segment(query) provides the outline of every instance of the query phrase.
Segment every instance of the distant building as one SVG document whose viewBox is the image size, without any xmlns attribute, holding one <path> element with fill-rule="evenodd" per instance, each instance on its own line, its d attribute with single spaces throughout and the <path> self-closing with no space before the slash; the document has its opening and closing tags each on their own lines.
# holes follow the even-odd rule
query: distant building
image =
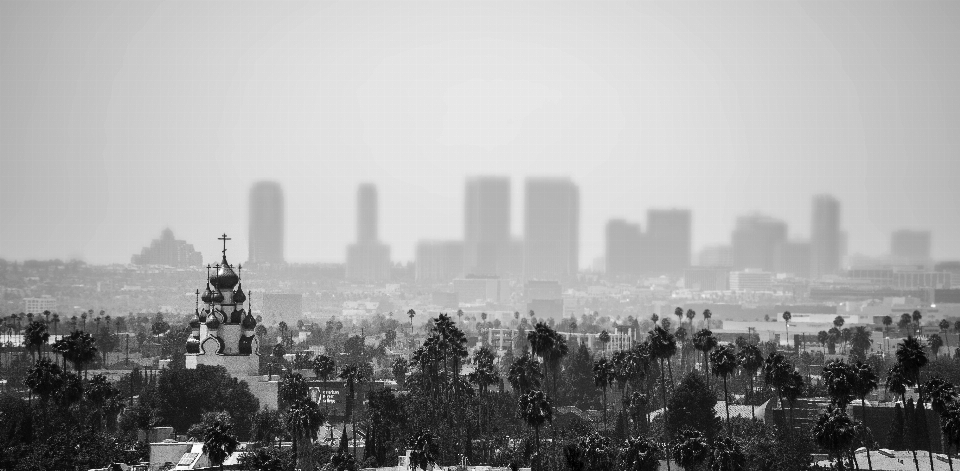
<svg viewBox="0 0 960 471">
<path fill-rule="evenodd" d="M 643 239 L 641 270 L 645 273 L 656 275 L 678 275 L 691 265 L 692 235 L 692 214 L 689 210 L 675 209 L 668 210 L 649 210 L 647 214 L 647 231 Z"/>
<path fill-rule="evenodd" d="M 635 339 L 635 333 L 631 327 L 625 331 L 620 331 L 608 332 L 610 338 L 606 344 L 600 341 L 600 333 L 594 333 L 557 332 L 560 336 L 564 337 L 571 351 L 574 351 L 581 344 L 585 344 L 590 350 L 608 358 L 617 351 L 628 350 L 633 347 Z"/>
<path fill-rule="evenodd" d="M 904 229 L 893 232 L 891 236 L 891 246 L 890 250 L 893 261 L 898 264 L 924 264 L 929 263 L 931 251 L 931 231 L 917 231 Z"/>
<path fill-rule="evenodd" d="M 606 242 L 605 246 L 606 274 L 610 276 L 631 275 L 638 275 L 640 271 L 642 243 L 642 234 L 639 224 L 632 224 L 622 219 L 609 220 L 606 226 Z"/>
<path fill-rule="evenodd" d="M 699 255 L 699 266 L 706 267 L 732 267 L 733 265 L 732 248 L 728 245 L 718 245 L 714 246 L 710 246 L 702 249 Z"/>
<path fill-rule="evenodd" d="M 579 188 L 568 178 L 532 178 L 525 182 L 524 244 L 524 269 L 523 276 L 526 281 L 536 279 L 565 281 L 577 277 L 579 266 Z"/>
<path fill-rule="evenodd" d="M 251 263 L 284 264 L 284 196 L 279 183 L 263 181 L 255 184 L 250 191 L 249 242 L 249 251 L 248 258 Z"/>
<path fill-rule="evenodd" d="M 506 274 L 508 265 L 511 239 L 510 230 L 511 213 L 510 180 L 505 177 L 475 177 L 467 180 L 465 195 L 465 214 L 463 260 L 464 264 L 463 273 L 467 274 L 496 276 Z"/>
<path fill-rule="evenodd" d="M 562 299 L 562 288 L 559 282 L 555 281 L 541 280 L 529 280 L 524 285 L 524 297 L 527 301 L 536 300 L 555 300 Z"/>
<path fill-rule="evenodd" d="M 445 283 L 463 275 L 463 256 L 464 244 L 459 241 L 422 241 L 417 244 L 416 255 L 416 282 L 421 283 Z"/>
<path fill-rule="evenodd" d="M 23 312 L 38 314 L 48 310 L 52 312 L 57 310 L 57 299 L 49 296 L 45 296 L 37 298 L 33 297 L 23 298 Z"/>
<path fill-rule="evenodd" d="M 811 228 L 811 276 L 816 279 L 822 276 L 835 274 L 839 271 L 845 246 L 843 233 L 840 228 L 840 202 L 831 195 L 819 195 L 814 197 Z"/>
<path fill-rule="evenodd" d="M 534 312 L 538 320 L 551 319 L 558 321 L 564 317 L 564 302 L 562 298 L 560 299 L 532 299 L 527 301 L 526 307 L 528 312 L 530 311 Z"/>
<path fill-rule="evenodd" d="M 810 274 L 811 252 L 810 244 L 806 242 L 787 241 L 779 244 L 775 247 L 774 254 L 774 271 L 793 275 L 802 278 L 809 278 Z"/>
<path fill-rule="evenodd" d="M 734 269 L 758 269 L 766 271 L 775 271 L 775 252 L 780 245 L 786 243 L 787 237 L 787 226 L 785 222 L 771 217 L 757 214 L 738 218 L 731 239 L 733 265 Z"/>
<path fill-rule="evenodd" d="M 194 249 L 193 245 L 181 240 L 177 240 L 170 229 L 164 229 L 159 239 L 154 239 L 149 247 L 143 248 L 140 254 L 131 256 L 131 263 L 137 265 L 163 265 L 180 268 L 192 266 L 198 267 L 203 264 L 202 255 Z"/>
<path fill-rule="evenodd" d="M 952 281 L 953 287 L 960 287 L 960 261 L 948 261 L 937 263 L 934 267 L 934 272 L 946 272 L 951 274 Z"/>
<path fill-rule="evenodd" d="M 302 294 L 280 293 L 264 293 L 262 296 L 262 308 L 261 310 L 264 323 L 275 324 L 284 321 L 288 324 L 295 322 L 302 317 L 303 313 L 302 306 Z"/>
<path fill-rule="evenodd" d="M 357 200 L 357 242 L 348 246 L 346 261 L 346 278 L 351 281 L 370 282 L 382 282 L 390 280 L 392 265 L 390 259 L 390 247 L 381 243 L 378 238 L 378 204 L 376 187 L 372 184 L 363 184 L 358 187 Z"/>
<path fill-rule="evenodd" d="M 730 267 L 701 267 L 691 267 L 684 271 L 684 288 L 696 291 L 724 291 L 729 289 L 729 281 Z"/>
<path fill-rule="evenodd" d="M 494 276 L 468 276 L 467 277 L 455 279 L 453 283 L 460 304 L 472 304 L 497 303 L 505 301 L 509 298 L 509 291 L 505 282 L 498 277 Z"/>
<path fill-rule="evenodd" d="M 772 290 L 774 273 L 753 269 L 730 272 L 729 279 L 730 289 L 734 291 L 747 291 L 760 292 Z"/>
<path fill-rule="evenodd" d="M 847 277 L 854 279 L 865 280 L 879 286 L 901 289 L 936 288 L 942 289 L 951 287 L 952 283 L 951 273 L 926 270 L 918 266 L 907 266 L 903 267 L 890 267 L 856 268 L 848 270 Z"/>
</svg>

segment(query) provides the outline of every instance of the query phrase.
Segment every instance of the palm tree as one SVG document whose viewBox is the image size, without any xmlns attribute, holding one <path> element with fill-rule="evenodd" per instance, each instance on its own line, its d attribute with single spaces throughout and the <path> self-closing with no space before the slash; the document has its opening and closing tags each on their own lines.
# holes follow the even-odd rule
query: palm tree
<svg viewBox="0 0 960 471">
<path fill-rule="evenodd" d="M 533 427 L 535 434 L 536 451 L 533 468 L 535 471 L 540 469 L 540 446 L 539 431 L 540 427 L 546 423 L 552 422 L 552 405 L 548 396 L 539 390 L 532 390 L 520 396 L 518 402 L 518 417 L 524 420 L 529 426 Z"/>
<path fill-rule="evenodd" d="M 317 404 L 307 397 L 301 397 L 291 404 L 284 414 L 284 419 L 293 443 L 293 452 L 300 469 L 313 469 L 311 445 L 325 419 L 324 415 Z"/>
<path fill-rule="evenodd" d="M 922 336 L 921 335 L 921 327 L 920 322 L 922 319 L 922 313 L 918 310 L 914 310 L 911 317 L 913 322 L 916 326 L 916 332 L 918 337 Z"/>
<path fill-rule="evenodd" d="M 901 366 L 904 378 L 907 380 L 907 385 L 919 385 L 920 371 L 928 362 L 924 348 L 916 338 L 909 336 L 903 342 L 898 345 L 896 353 L 896 362 Z M 921 388 L 919 392 L 920 396 L 920 401 L 923 402 L 923 392 Z"/>
<path fill-rule="evenodd" d="M 606 355 L 606 347 L 610 340 L 610 335 L 605 329 L 599 333 L 598 339 L 602 345 L 602 353 L 605 358 Z"/>
<path fill-rule="evenodd" d="M 941 338 L 939 334 L 933 334 L 928 337 L 928 344 L 935 358 L 937 358 L 940 348 L 943 347 L 944 343 L 943 339 Z"/>
<path fill-rule="evenodd" d="M 458 309 L 456 313 L 456 314 L 458 318 L 458 324 L 462 323 L 462 317 L 464 313 L 463 313 L 462 309 Z"/>
<path fill-rule="evenodd" d="M 676 307 L 674 313 L 675 316 L 678 317 L 678 323 L 677 325 L 678 327 L 682 325 L 682 320 L 684 316 L 684 310 L 680 307 Z"/>
<path fill-rule="evenodd" d="M 953 326 L 954 330 L 958 335 L 958 348 L 960 348 L 960 320 L 956 320 Z"/>
<path fill-rule="evenodd" d="M 418 467 L 425 471 L 432 465 L 436 463 L 436 457 L 440 454 L 439 439 L 436 435 L 428 431 L 422 431 L 414 437 L 411 449 L 411 468 L 415 469 Z"/>
<path fill-rule="evenodd" d="M 852 391 L 853 395 L 861 400 L 862 412 L 862 423 L 866 428 L 866 411 L 865 396 L 869 394 L 878 387 L 878 379 L 876 374 L 870 365 L 858 360 L 851 368 L 852 374 Z M 872 471 L 872 459 L 869 451 L 870 445 L 869 440 L 865 440 L 868 462 L 868 468 Z"/>
<path fill-rule="evenodd" d="M 703 363 L 708 386 L 709 386 L 709 371 L 708 356 L 710 351 L 717 347 L 718 341 L 711 331 L 707 329 L 702 329 L 693 335 L 693 347 L 703 353 Z"/>
<path fill-rule="evenodd" d="M 48 398 L 60 389 L 64 383 L 63 372 L 57 364 L 52 362 L 47 358 L 42 358 L 33 365 L 28 372 L 24 382 L 31 392 L 41 398 L 41 401 L 46 402 Z"/>
<path fill-rule="evenodd" d="M 888 371 L 885 383 L 885 389 L 896 397 L 898 394 L 901 398 L 901 401 L 905 403 L 906 386 L 908 385 L 908 380 L 904 375 L 902 366 L 896 362 Z"/>
<path fill-rule="evenodd" d="M 356 430 L 354 419 L 354 409 L 355 389 L 357 384 L 365 381 L 364 371 L 358 365 L 351 365 L 343 368 L 338 376 L 346 381 L 348 392 L 345 415 L 344 430 L 347 422 L 351 422 L 354 438 L 354 446 L 355 452 L 357 447 Z"/>
<path fill-rule="evenodd" d="M 844 467 L 843 458 L 853 443 L 857 435 L 855 423 L 846 414 L 842 408 L 829 406 L 826 412 L 821 414 L 813 429 L 813 433 L 816 443 L 828 451 L 836 460 L 837 465 L 836 469 L 842 471 Z"/>
<path fill-rule="evenodd" d="M 737 362 L 743 371 L 749 378 L 749 391 L 747 395 L 747 399 L 751 404 L 752 417 L 755 418 L 755 402 L 751 400 L 755 390 L 754 385 L 754 379 L 758 370 L 763 366 L 763 357 L 759 347 L 753 344 L 744 344 L 738 353 Z"/>
<path fill-rule="evenodd" d="M 746 468 L 745 462 L 746 458 L 745 454 L 739 442 L 728 436 L 717 438 L 712 447 L 712 454 L 711 458 L 713 471 L 740 471 Z"/>
<path fill-rule="evenodd" d="M 705 326 L 703 326 L 707 329 L 710 329 L 710 320 L 712 317 L 712 313 L 710 309 L 705 309 L 702 314 L 703 318 L 704 318 Z"/>
<path fill-rule="evenodd" d="M 940 419 L 942 433 L 945 441 L 948 447 L 952 446 L 955 450 L 960 449 L 960 402 L 954 402 L 945 410 Z M 950 469 L 953 470 L 953 459 L 948 456 L 948 461 L 950 465 Z"/>
<path fill-rule="evenodd" d="M 211 463 L 223 469 L 223 463 L 228 456 L 237 450 L 239 443 L 233 431 L 233 424 L 229 415 L 223 412 L 208 412 L 203 415 L 202 421 L 198 429 L 193 429 L 191 433 L 196 439 L 200 439 L 203 443 L 203 452 L 208 454 Z"/>
<path fill-rule="evenodd" d="M 594 362 L 593 371 L 595 385 L 601 389 L 602 393 L 604 420 L 604 429 L 607 430 L 607 399 L 606 390 L 615 379 L 615 372 L 613 363 L 604 358 L 600 358 Z"/>
<path fill-rule="evenodd" d="M 416 314 L 415 310 L 411 308 L 407 312 L 407 314 L 410 320 L 411 337 L 412 338 L 414 332 L 413 331 L 413 320 Z M 411 338 L 411 347 L 412 349 L 413 342 Z"/>
<path fill-rule="evenodd" d="M 637 437 L 627 438 L 623 461 L 626 466 L 626 470 L 631 471 L 644 471 L 656 469 L 660 453 L 658 445 L 649 438 Z"/>
<path fill-rule="evenodd" d="M 696 312 L 692 309 L 688 309 L 685 314 L 688 320 L 689 320 L 690 329 L 691 333 L 693 330 L 693 321 L 696 316 Z"/>
<path fill-rule="evenodd" d="M 888 315 L 883 317 L 882 322 L 884 329 L 884 334 L 885 342 L 887 338 L 890 326 L 893 324 L 893 320 L 891 316 Z M 885 345 L 885 351 L 888 350 L 888 345 Z"/>
<path fill-rule="evenodd" d="M 527 336 L 527 340 L 531 347 L 532 352 L 540 358 L 543 364 L 543 377 L 547 377 L 547 363 L 546 361 L 548 353 L 552 350 L 557 336 L 554 330 L 549 327 L 545 322 L 538 322 L 532 331 L 528 332 Z"/>
<path fill-rule="evenodd" d="M 710 361 L 713 366 L 713 371 L 715 376 L 722 376 L 724 385 L 724 397 L 726 410 L 728 434 L 730 433 L 730 425 L 729 402 L 727 383 L 727 378 L 735 372 L 738 366 L 737 360 L 737 356 L 734 351 L 734 347 L 730 345 L 722 345 L 710 353 Z"/>
<path fill-rule="evenodd" d="M 522 394 L 530 390 L 539 389 L 541 384 L 541 371 L 535 360 L 531 357 L 529 353 L 524 353 L 521 357 L 517 358 L 510 367 L 508 373 L 508 381 L 514 389 L 518 391 L 518 394 Z"/>
<path fill-rule="evenodd" d="M 327 383 L 336 372 L 336 366 L 333 359 L 323 354 L 319 354 L 312 361 L 311 366 L 316 378 Z M 324 404 L 328 415 L 329 415 L 329 406 L 326 399 L 326 386 L 321 388 L 321 400 Z"/>
<path fill-rule="evenodd" d="M 68 336 L 61 338 L 54 344 L 54 348 L 61 354 L 65 361 L 70 361 L 74 366 L 78 374 L 85 369 L 83 367 L 93 361 L 96 357 L 97 350 L 95 339 L 88 333 L 77 330 L 73 332 Z"/>
<path fill-rule="evenodd" d="M 787 346 L 791 345 L 790 344 L 789 337 L 789 321 L 791 320 L 792 316 L 792 315 L 789 311 L 785 311 L 782 315 L 782 319 L 783 318 L 785 322 L 785 326 L 787 341 Z"/>
<path fill-rule="evenodd" d="M 672 448 L 672 456 L 676 462 L 686 470 L 697 469 L 710 455 L 710 448 L 705 437 L 702 432 L 693 429 L 685 428 L 679 432 L 678 436 Z"/>
<path fill-rule="evenodd" d="M 30 323 L 25 330 L 24 344 L 30 352 L 35 361 L 42 351 L 42 347 L 48 342 L 50 334 L 48 332 L 46 324 L 42 321 L 37 320 Z"/>
<path fill-rule="evenodd" d="M 950 327 L 950 323 L 947 319 L 943 319 L 939 322 L 938 326 L 940 330 L 943 335 L 943 339 L 947 348 L 949 353 L 949 339 L 948 332 Z"/>
</svg>

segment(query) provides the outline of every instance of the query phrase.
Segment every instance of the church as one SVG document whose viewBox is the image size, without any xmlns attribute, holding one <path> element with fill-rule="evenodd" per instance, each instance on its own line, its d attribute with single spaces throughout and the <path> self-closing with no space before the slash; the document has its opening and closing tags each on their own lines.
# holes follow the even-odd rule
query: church
<svg viewBox="0 0 960 471">
<path fill-rule="evenodd" d="M 238 265 L 235 272 L 234 266 L 228 263 L 226 255 L 226 243 L 229 238 L 224 234 L 219 240 L 223 241 L 222 259 L 219 264 L 207 267 L 207 277 L 206 288 L 202 293 L 197 289 L 196 318 L 190 322 L 192 332 L 186 343 L 186 368 L 195 370 L 197 365 L 222 366 L 234 377 L 258 376 L 259 362 L 259 341 L 254 332 L 258 321 L 253 317 L 251 305 L 244 309 L 244 303 L 249 301 L 249 293 L 244 293 L 241 280 L 242 266 Z"/>
</svg>

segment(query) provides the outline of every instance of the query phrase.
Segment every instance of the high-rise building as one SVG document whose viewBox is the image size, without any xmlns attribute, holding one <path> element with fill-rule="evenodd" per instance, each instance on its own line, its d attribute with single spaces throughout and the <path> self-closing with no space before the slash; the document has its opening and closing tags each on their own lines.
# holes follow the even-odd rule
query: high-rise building
<svg viewBox="0 0 960 471">
<path fill-rule="evenodd" d="M 164 265 L 174 267 L 198 266 L 203 264 L 202 255 L 194 249 L 193 245 L 181 240 L 176 240 L 170 228 L 163 230 L 159 239 L 154 239 L 149 247 L 144 247 L 139 255 L 132 256 L 131 263 L 137 265 Z"/>
<path fill-rule="evenodd" d="M 779 244 L 775 247 L 774 254 L 774 272 L 790 274 L 802 278 L 808 278 L 810 273 L 810 244 L 807 242 L 793 241 L 787 241 Z"/>
<path fill-rule="evenodd" d="M 390 247 L 379 242 L 377 231 L 377 210 L 378 204 L 376 187 L 371 184 L 363 184 L 358 187 L 357 200 L 357 242 L 348 246 L 347 250 L 346 271 L 346 278 L 353 281 L 372 282 L 380 282 L 390 280 L 391 274 Z"/>
<path fill-rule="evenodd" d="M 817 278 L 826 275 L 836 274 L 840 267 L 842 252 L 842 237 L 840 227 L 840 202 L 831 195 L 819 195 L 814 197 L 813 202 L 811 233 L 811 276 Z"/>
<path fill-rule="evenodd" d="M 691 264 L 692 238 L 692 215 L 689 210 L 675 209 L 667 210 L 649 210 L 647 214 L 647 231 L 643 238 L 642 259 L 641 270 L 645 273 L 657 275 L 681 275 Z"/>
<path fill-rule="evenodd" d="M 734 269 L 760 269 L 766 271 L 775 271 L 775 253 L 778 246 L 786 242 L 787 238 L 787 226 L 785 222 L 764 215 L 751 215 L 738 218 L 735 229 L 732 234 L 731 241 L 733 264 Z"/>
<path fill-rule="evenodd" d="M 284 199 L 281 186 L 276 182 L 263 181 L 255 184 L 250 191 L 249 244 L 248 258 L 251 263 L 284 264 Z"/>
<path fill-rule="evenodd" d="M 606 228 L 606 241 L 605 248 L 606 272 L 608 276 L 635 275 L 640 273 L 642 234 L 639 224 L 633 224 L 621 219 L 615 219 L 608 222 Z"/>
<path fill-rule="evenodd" d="M 525 182 L 524 247 L 524 279 L 529 280 L 533 279 L 565 281 L 575 277 L 578 271 L 579 243 L 579 190 L 571 180 L 564 178 L 531 178 Z"/>
<path fill-rule="evenodd" d="M 891 255 L 895 263 L 906 264 L 924 264 L 930 262 L 931 244 L 931 232 L 927 231 L 917 231 L 904 229 L 893 232 L 891 236 Z"/>
<path fill-rule="evenodd" d="M 505 177 L 476 177 L 467 180 L 465 195 L 465 221 L 463 258 L 464 262 L 464 273 L 478 275 L 504 275 L 508 269 L 511 239 L 510 232 L 510 180 Z"/>
<path fill-rule="evenodd" d="M 420 283 L 441 283 L 448 282 L 462 275 L 464 266 L 463 259 L 463 243 L 459 241 L 422 241 L 417 245 L 416 254 L 416 281 Z"/>
</svg>

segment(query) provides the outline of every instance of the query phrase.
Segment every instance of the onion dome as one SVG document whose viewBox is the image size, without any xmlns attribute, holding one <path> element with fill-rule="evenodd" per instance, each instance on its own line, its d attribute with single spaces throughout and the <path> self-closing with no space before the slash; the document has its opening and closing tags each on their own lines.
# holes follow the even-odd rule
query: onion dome
<svg viewBox="0 0 960 471">
<path fill-rule="evenodd" d="M 199 322 L 203 323 L 205 322 L 208 315 L 209 315 L 210 311 L 209 309 L 206 309 L 202 311 L 201 310 L 198 316 L 199 320 Z"/>
<path fill-rule="evenodd" d="M 253 316 L 248 312 L 247 315 L 242 319 L 241 325 L 244 330 L 253 330 L 257 327 L 257 322 Z"/>
<path fill-rule="evenodd" d="M 221 290 L 228 289 L 232 289 L 239 281 L 239 277 L 229 265 L 224 255 L 221 263 L 214 274 L 210 276 L 209 282 L 216 288 Z"/>
<path fill-rule="evenodd" d="M 209 329 L 218 329 L 221 324 L 219 317 L 216 313 L 214 313 L 207 317 L 206 324 Z"/>
<path fill-rule="evenodd" d="M 242 305 L 246 300 L 246 296 L 243 291 L 242 287 L 242 283 L 237 285 L 236 291 L 234 290 L 232 299 L 234 303 Z"/>
<path fill-rule="evenodd" d="M 208 282 L 205 290 L 201 296 L 201 298 L 200 298 L 204 303 L 208 303 L 212 302 L 213 296 L 213 294 L 210 288 L 210 283 Z"/>
<path fill-rule="evenodd" d="M 199 330 L 200 326 L 200 320 L 198 319 L 194 319 L 189 322 L 190 329 L 194 330 Z"/>
<path fill-rule="evenodd" d="M 218 290 L 215 290 L 212 295 L 211 302 L 216 303 L 221 303 L 224 301 L 224 297 L 222 293 Z"/>
<path fill-rule="evenodd" d="M 186 343 L 186 353 L 198 354 L 200 351 L 200 341 L 198 337 L 190 336 Z"/>
</svg>

